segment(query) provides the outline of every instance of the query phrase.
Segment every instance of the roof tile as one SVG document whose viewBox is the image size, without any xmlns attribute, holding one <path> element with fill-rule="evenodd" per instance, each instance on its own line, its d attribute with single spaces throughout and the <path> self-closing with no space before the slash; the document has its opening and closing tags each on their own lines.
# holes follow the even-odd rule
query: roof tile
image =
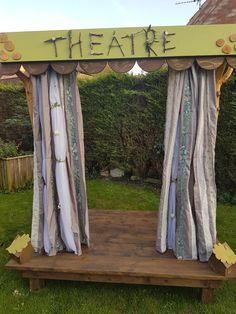
<svg viewBox="0 0 236 314">
<path fill-rule="evenodd" d="M 190 20 L 188 24 L 190 25 L 199 24 L 232 24 L 236 23 L 236 0 L 207 0 Z"/>
</svg>

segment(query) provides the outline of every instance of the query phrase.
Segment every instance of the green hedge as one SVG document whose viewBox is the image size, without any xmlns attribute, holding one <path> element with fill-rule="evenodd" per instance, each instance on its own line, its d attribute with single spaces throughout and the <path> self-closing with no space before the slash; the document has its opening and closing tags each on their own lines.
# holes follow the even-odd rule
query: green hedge
<svg viewBox="0 0 236 314">
<path fill-rule="evenodd" d="M 124 169 L 127 173 L 142 176 L 153 176 L 160 179 L 162 175 L 163 147 L 165 111 L 167 84 L 167 71 L 162 71 L 140 76 L 109 74 L 92 80 L 79 82 L 84 118 L 86 158 L 86 164 L 90 173 L 106 168 L 119 167 Z M 235 201 L 236 193 L 236 78 L 234 74 L 227 83 L 223 86 L 221 94 L 221 109 L 219 117 L 218 132 L 216 150 L 216 179 L 220 198 L 229 201 Z"/>
<path fill-rule="evenodd" d="M 25 94 L 24 88 L 22 83 L 18 83 L 16 84 L 0 84 L 0 138 L 5 141 L 11 142 L 14 141 L 21 150 L 28 151 L 33 151 L 33 141 L 32 130 L 30 122 Z"/>
<path fill-rule="evenodd" d="M 86 166 L 89 174 L 99 173 L 100 169 L 118 167 L 124 169 L 128 175 L 149 176 L 161 179 L 162 174 L 163 146 L 165 115 L 165 108 L 167 88 L 167 71 L 163 70 L 145 75 L 134 76 L 126 74 L 115 74 L 99 75 L 95 78 L 88 80 L 80 80 L 79 83 L 84 119 L 86 162 Z M 227 83 L 223 85 L 221 96 L 221 109 L 219 117 L 216 151 L 216 177 L 218 189 L 220 196 L 227 200 L 233 200 L 236 196 L 236 78 L 234 74 Z M 29 117 L 27 111 L 27 104 L 22 84 L 15 85 L 0 85 L 0 137 L 6 141 L 14 141 L 22 149 L 28 151 L 32 149 L 32 134 Z"/>
<path fill-rule="evenodd" d="M 221 91 L 220 110 L 219 118 L 218 123 L 218 130 L 216 148 L 216 177 L 218 189 L 221 193 L 220 197 L 222 197 L 228 201 L 232 201 L 233 200 L 236 204 L 236 77 L 235 72 L 231 77 L 226 84 L 224 84 Z"/>
<path fill-rule="evenodd" d="M 165 104 L 167 85 L 167 71 L 162 71 L 143 76 L 134 76 L 126 74 L 109 74 L 92 80 L 79 82 L 80 91 L 83 111 L 85 135 L 86 163 L 90 173 L 105 168 L 118 167 L 124 169 L 126 173 L 138 176 L 154 175 L 161 178 L 162 168 L 163 146 L 163 137 L 165 110 Z"/>
<path fill-rule="evenodd" d="M 20 156 L 21 152 L 19 152 L 19 148 L 17 144 L 14 142 L 4 142 L 0 137 L 0 158 L 4 158 Z"/>
</svg>

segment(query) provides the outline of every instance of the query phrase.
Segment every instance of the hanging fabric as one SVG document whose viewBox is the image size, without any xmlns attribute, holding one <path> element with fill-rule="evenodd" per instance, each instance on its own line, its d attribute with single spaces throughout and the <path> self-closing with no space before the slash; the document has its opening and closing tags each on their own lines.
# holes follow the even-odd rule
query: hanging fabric
<svg viewBox="0 0 236 314">
<path fill-rule="evenodd" d="M 199 259 L 206 262 L 211 255 L 213 246 L 216 240 L 216 193 L 214 164 L 215 160 L 215 146 L 217 126 L 217 115 L 215 81 L 215 71 L 209 71 L 199 68 L 195 63 L 190 69 L 182 71 L 169 70 L 168 92 L 166 118 L 165 137 L 165 154 L 163 168 L 163 181 L 157 228 L 157 239 L 156 246 L 158 251 L 163 252 L 171 248 L 179 259 Z"/>
<path fill-rule="evenodd" d="M 34 158 L 35 162 L 34 173 L 34 191 L 33 204 L 32 233 L 31 237 L 33 246 L 38 253 L 44 251 L 49 255 L 54 255 L 59 251 L 63 249 L 76 254 L 81 254 L 81 243 L 89 245 L 88 210 L 85 183 L 84 152 L 83 141 L 83 125 L 80 99 L 77 86 L 76 77 L 76 73 L 65 75 L 58 75 L 52 69 L 41 75 L 32 77 L 34 104 Z"/>
</svg>

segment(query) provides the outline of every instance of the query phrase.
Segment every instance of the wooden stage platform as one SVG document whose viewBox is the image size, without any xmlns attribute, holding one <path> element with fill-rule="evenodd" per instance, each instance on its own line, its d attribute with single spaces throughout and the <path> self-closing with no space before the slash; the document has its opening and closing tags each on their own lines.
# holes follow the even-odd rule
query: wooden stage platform
<svg viewBox="0 0 236 314">
<path fill-rule="evenodd" d="M 89 210 L 90 220 L 91 244 L 90 248 L 83 247 L 83 253 L 80 257 L 69 253 L 61 253 L 53 257 L 43 256 L 35 256 L 30 261 L 23 264 L 19 264 L 13 260 L 9 261 L 6 266 L 9 269 L 15 269 L 22 272 L 23 277 L 29 278 L 30 286 L 30 290 L 37 290 L 43 287 L 46 279 L 102 282 L 136 284 L 173 286 L 196 287 L 202 288 L 202 302 L 207 303 L 212 302 L 213 290 L 218 287 L 227 279 L 236 279 L 236 270 L 230 274 L 230 278 L 218 274 L 211 270 L 208 263 L 202 263 L 198 261 L 187 261 L 177 260 L 170 251 L 164 254 L 157 253 L 155 249 L 156 225 L 156 212 L 126 211 Z"/>
</svg>

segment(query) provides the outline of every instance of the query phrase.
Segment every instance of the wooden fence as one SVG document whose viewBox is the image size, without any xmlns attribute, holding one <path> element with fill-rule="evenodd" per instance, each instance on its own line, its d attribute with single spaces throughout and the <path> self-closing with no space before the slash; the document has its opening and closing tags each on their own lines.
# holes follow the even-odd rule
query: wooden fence
<svg viewBox="0 0 236 314">
<path fill-rule="evenodd" d="M 11 158 L 1 158 L 0 161 L 0 189 L 5 190 L 12 191 L 12 190 L 24 187 L 28 184 L 32 184 L 33 182 L 33 155 L 28 155 L 24 156 L 20 156 Z"/>
</svg>

